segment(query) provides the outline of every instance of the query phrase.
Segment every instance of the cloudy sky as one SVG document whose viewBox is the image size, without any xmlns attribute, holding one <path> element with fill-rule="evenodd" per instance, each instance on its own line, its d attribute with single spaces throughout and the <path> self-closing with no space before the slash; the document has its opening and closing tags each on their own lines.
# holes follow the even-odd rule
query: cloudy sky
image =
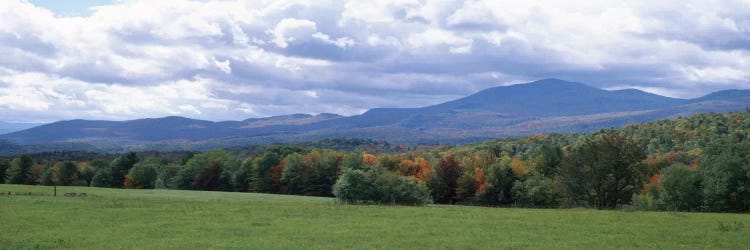
<svg viewBox="0 0 750 250">
<path fill-rule="evenodd" d="M 175 115 L 212 120 L 233 120 L 296 113 L 336 113 L 350 116 L 374 107 L 410 107 L 425 106 L 464 96 L 485 88 L 554 77 L 609 89 L 635 88 L 672 97 L 691 98 L 721 89 L 750 88 L 750 1 L 652 1 L 470 1 L 429 0 L 303 1 L 111 1 L 1 0 L 0 5 L 0 121 L 39 122 L 78 118 L 118 120 Z"/>
</svg>

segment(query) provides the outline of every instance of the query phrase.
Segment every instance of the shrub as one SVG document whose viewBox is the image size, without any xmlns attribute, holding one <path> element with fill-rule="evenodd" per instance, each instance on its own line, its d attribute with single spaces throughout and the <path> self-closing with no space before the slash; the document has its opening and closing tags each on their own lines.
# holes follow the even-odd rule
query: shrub
<svg viewBox="0 0 750 250">
<path fill-rule="evenodd" d="M 543 207 L 550 208 L 559 206 L 559 200 L 560 196 L 552 179 L 546 178 L 537 173 L 531 175 L 524 181 L 519 180 L 514 183 L 513 190 L 513 196 L 518 205 L 528 207 Z"/>
<path fill-rule="evenodd" d="M 376 169 L 369 170 L 345 169 L 333 188 L 333 192 L 335 196 L 339 201 L 356 203 L 367 203 L 415 205 L 423 205 L 430 202 L 430 194 L 426 185 L 413 178 L 400 176 L 390 172 Z"/>
<path fill-rule="evenodd" d="M 634 194 L 632 200 L 631 207 L 633 210 L 648 211 L 652 211 L 661 210 L 664 206 L 659 199 L 654 198 L 653 194 L 649 192 L 644 194 Z"/>
<path fill-rule="evenodd" d="M 162 167 L 158 163 L 148 162 L 143 162 L 134 165 L 126 176 L 124 188 L 146 189 L 153 189 L 158 175 L 158 169 Z"/>
<path fill-rule="evenodd" d="M 367 171 L 348 168 L 343 170 L 342 174 L 334 185 L 333 190 L 333 194 L 338 200 L 346 202 L 359 203 L 376 203 L 380 200 L 377 186 L 375 186 L 376 173 L 373 170 Z"/>
<path fill-rule="evenodd" d="M 113 186 L 112 181 L 112 171 L 110 167 L 101 167 L 103 168 L 99 168 L 92 178 L 90 185 L 90 186 L 95 187 L 111 187 Z"/>
<path fill-rule="evenodd" d="M 420 182 L 413 178 L 400 176 L 390 172 L 384 172 L 377 176 L 375 185 L 378 189 L 378 192 L 380 196 L 380 203 L 389 204 L 423 205 L 431 202 L 430 193 L 426 185 L 422 182 Z"/>
</svg>

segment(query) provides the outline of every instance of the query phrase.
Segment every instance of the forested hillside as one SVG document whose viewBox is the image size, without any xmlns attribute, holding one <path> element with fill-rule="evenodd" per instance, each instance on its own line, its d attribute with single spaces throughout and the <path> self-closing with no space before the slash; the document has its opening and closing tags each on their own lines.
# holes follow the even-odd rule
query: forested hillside
<svg viewBox="0 0 750 250">
<path fill-rule="evenodd" d="M 726 211 L 745 212 L 750 208 L 750 110 L 736 113 L 710 113 L 629 126 L 614 130 L 603 130 L 589 134 L 556 134 L 494 140 L 458 147 L 432 147 L 416 149 L 377 141 L 344 139 L 293 145 L 275 145 L 258 148 L 219 149 L 201 153 L 149 153 L 105 154 L 91 153 L 32 155 L 21 155 L 0 160 L 0 173 L 7 183 L 53 185 L 83 185 L 120 188 L 161 188 L 275 193 L 337 197 L 341 201 L 359 203 L 412 204 L 438 203 L 531 207 L 565 207 L 580 206 L 606 209 L 628 207 L 637 209 L 703 211 Z"/>
</svg>

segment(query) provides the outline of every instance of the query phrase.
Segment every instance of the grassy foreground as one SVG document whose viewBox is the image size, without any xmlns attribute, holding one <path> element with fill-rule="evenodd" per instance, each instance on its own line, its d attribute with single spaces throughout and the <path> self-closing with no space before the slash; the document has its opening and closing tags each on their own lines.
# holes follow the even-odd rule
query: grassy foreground
<svg viewBox="0 0 750 250">
<path fill-rule="evenodd" d="M 234 248 L 326 248 L 406 248 L 415 249 L 456 248 L 460 249 L 535 248 L 655 248 L 695 248 L 746 249 L 750 243 L 750 215 L 739 214 L 601 211 L 585 209 L 514 209 L 434 205 L 425 207 L 405 207 L 342 205 L 329 198 L 261 194 L 160 190 L 129 190 L 74 187 L 58 187 L 58 197 L 51 197 L 52 187 L 8 185 L 0 185 L 0 244 L 1 249 L 36 249 L 81 248 L 89 249 Z M 86 192 L 88 197 L 63 197 L 64 192 Z M 32 192 L 32 195 L 14 195 L 22 192 Z"/>
</svg>

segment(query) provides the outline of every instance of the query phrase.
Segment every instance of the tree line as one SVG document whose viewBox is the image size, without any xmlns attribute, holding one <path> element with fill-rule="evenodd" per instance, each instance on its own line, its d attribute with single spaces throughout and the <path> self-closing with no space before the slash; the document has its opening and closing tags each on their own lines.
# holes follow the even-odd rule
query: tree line
<svg viewBox="0 0 750 250">
<path fill-rule="evenodd" d="M 589 207 L 608 209 L 627 207 L 646 210 L 712 211 L 746 212 L 750 206 L 750 111 L 736 113 L 704 114 L 629 126 L 615 130 L 603 130 L 592 134 L 536 135 L 522 138 L 493 140 L 465 146 L 427 149 L 406 152 L 372 154 L 365 152 L 314 148 L 291 145 L 273 145 L 244 156 L 222 149 L 195 154 L 157 155 L 120 154 L 109 160 L 71 160 L 37 161 L 26 155 L 0 160 L 0 176 L 7 183 L 21 184 L 66 185 L 145 189 L 150 188 L 271 193 L 322 196 L 333 196 L 343 202 L 357 203 L 418 205 L 427 203 L 530 207 Z"/>
</svg>

